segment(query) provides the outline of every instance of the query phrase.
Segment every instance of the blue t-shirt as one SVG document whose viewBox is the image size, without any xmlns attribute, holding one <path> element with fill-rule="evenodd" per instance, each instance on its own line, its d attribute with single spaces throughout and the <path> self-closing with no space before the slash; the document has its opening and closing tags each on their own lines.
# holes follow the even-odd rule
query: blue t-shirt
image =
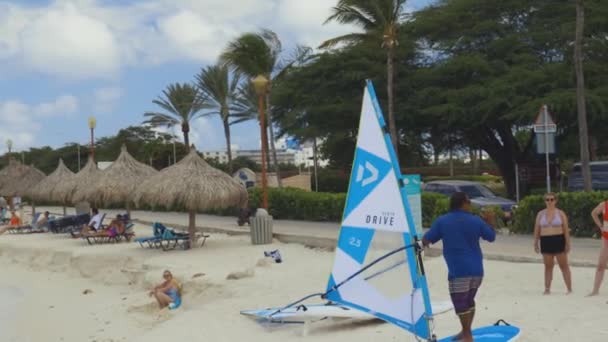
<svg viewBox="0 0 608 342">
<path fill-rule="evenodd" d="M 495 240 L 496 234 L 494 230 L 479 217 L 471 213 L 460 210 L 456 210 L 442 216 L 437 219 L 433 224 L 431 228 L 423 237 L 432 243 L 442 240 L 443 246 L 443 253 L 448 269 L 448 280 L 461 277 L 480 276 L 484 274 L 481 248 L 479 242 L 480 238 L 491 242 Z"/>
</svg>

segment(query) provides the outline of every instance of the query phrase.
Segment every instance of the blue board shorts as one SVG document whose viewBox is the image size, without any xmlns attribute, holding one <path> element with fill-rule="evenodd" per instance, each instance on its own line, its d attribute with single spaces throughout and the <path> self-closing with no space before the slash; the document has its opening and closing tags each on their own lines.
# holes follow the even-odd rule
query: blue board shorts
<svg viewBox="0 0 608 342">
<path fill-rule="evenodd" d="M 462 277 L 458 278 L 455 278 L 449 281 L 449 290 L 456 314 L 459 315 L 467 314 L 475 309 L 475 297 L 478 289 L 481 285 L 483 277 Z"/>
</svg>

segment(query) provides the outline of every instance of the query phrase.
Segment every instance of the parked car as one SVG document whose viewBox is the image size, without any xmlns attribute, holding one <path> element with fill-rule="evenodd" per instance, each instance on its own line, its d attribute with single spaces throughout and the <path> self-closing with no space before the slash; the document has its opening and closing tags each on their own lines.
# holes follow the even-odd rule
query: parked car
<svg viewBox="0 0 608 342">
<path fill-rule="evenodd" d="M 423 191 L 440 193 L 449 196 L 456 192 L 465 192 L 471 200 L 471 204 L 476 207 L 481 208 L 489 206 L 499 206 L 505 214 L 505 219 L 510 219 L 514 208 L 516 207 L 516 202 L 512 200 L 498 196 L 487 187 L 480 183 L 471 181 L 448 180 L 446 181 L 433 181 L 426 184 Z"/>
<path fill-rule="evenodd" d="M 608 161 L 593 161 L 595 162 L 590 162 L 590 166 L 592 183 L 592 189 L 597 191 L 602 190 L 608 190 Z M 576 163 L 573 167 L 568 178 L 568 191 L 583 191 L 584 189 L 583 180 L 580 163 Z"/>
</svg>

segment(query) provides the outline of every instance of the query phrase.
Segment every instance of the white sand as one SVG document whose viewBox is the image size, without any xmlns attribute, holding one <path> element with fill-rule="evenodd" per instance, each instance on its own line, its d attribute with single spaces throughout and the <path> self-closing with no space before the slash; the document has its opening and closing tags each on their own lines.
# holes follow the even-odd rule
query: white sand
<svg viewBox="0 0 608 342">
<path fill-rule="evenodd" d="M 15 295 L 17 310 L 14 323 L 6 336 L 16 336 L 15 341 L 95 341 L 99 342 L 138 341 L 271 341 L 415 341 L 413 337 L 395 326 L 375 321 L 350 321 L 313 323 L 306 331 L 302 326 L 286 326 L 270 330 L 239 314 L 239 310 L 283 305 L 311 293 L 324 291 L 333 261 L 333 253 L 306 248 L 300 245 L 275 243 L 267 246 L 252 246 L 247 237 L 230 237 L 214 233 L 202 249 L 166 252 L 143 249 L 136 244 L 89 246 L 81 240 L 68 239 L 65 235 L 38 234 L 24 236 L 0 235 L 0 265 L 3 275 L 0 279 L 0 291 L 18 288 L 22 296 Z M 542 265 L 493 262 L 486 261 L 486 276 L 478 297 L 478 309 L 475 326 L 491 324 L 501 318 L 523 328 L 522 341 L 608 341 L 608 329 L 606 325 L 607 297 L 583 298 L 592 285 L 593 269 L 573 269 L 575 294 L 566 296 L 561 275 L 556 268 L 553 295 L 543 297 Z M 160 277 L 164 268 L 170 269 L 185 285 L 184 305 L 176 311 L 160 311 L 146 293 L 151 284 L 161 281 Z M 442 258 L 427 258 L 425 262 L 433 301 L 448 300 L 445 265 Z M 454 313 L 440 315 L 435 322 L 437 336 L 441 337 L 458 332 L 458 324 Z M 263 251 L 279 248 L 285 261 L 281 264 L 262 262 Z M 139 236 L 149 235 L 149 228 L 139 228 Z M 228 280 L 230 274 L 239 279 Z M 92 293 L 83 294 L 88 288 Z"/>
</svg>

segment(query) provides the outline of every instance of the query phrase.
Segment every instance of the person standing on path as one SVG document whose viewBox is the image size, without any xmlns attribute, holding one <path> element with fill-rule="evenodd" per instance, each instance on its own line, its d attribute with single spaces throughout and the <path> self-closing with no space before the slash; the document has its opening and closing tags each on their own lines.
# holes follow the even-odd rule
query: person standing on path
<svg viewBox="0 0 608 342">
<path fill-rule="evenodd" d="M 572 293 L 572 287 L 571 272 L 568 263 L 568 257 L 567 255 L 570 251 L 570 239 L 568 219 L 565 213 L 561 210 L 557 208 L 557 196 L 553 193 L 547 193 L 544 197 L 546 208 L 538 212 L 535 223 L 534 236 L 534 249 L 536 253 L 541 253 L 543 257 L 544 269 L 544 279 L 545 289 L 543 294 L 548 295 L 551 293 L 551 287 L 553 276 L 553 270 L 556 260 L 561 270 L 568 294 Z"/>
<path fill-rule="evenodd" d="M 473 342 L 473 337 L 471 328 L 475 313 L 475 297 L 484 277 L 483 257 L 479 241 L 483 239 L 490 242 L 494 242 L 496 235 L 494 229 L 479 217 L 470 212 L 471 208 L 471 203 L 467 195 L 463 192 L 455 192 L 450 199 L 450 211 L 436 220 L 429 231 L 423 237 L 422 243 L 425 247 L 442 239 L 443 245 L 443 255 L 448 268 L 448 278 L 450 295 L 463 330 L 456 336 L 456 340 L 468 342 Z"/>
<path fill-rule="evenodd" d="M 592 292 L 587 296 L 595 296 L 599 294 L 599 290 L 601 286 L 608 261 L 608 201 L 603 201 L 594 208 L 591 215 L 595 223 L 601 234 L 601 246 L 594 282 L 594 286 Z M 602 221 L 598 218 L 602 215 Z"/>
</svg>

